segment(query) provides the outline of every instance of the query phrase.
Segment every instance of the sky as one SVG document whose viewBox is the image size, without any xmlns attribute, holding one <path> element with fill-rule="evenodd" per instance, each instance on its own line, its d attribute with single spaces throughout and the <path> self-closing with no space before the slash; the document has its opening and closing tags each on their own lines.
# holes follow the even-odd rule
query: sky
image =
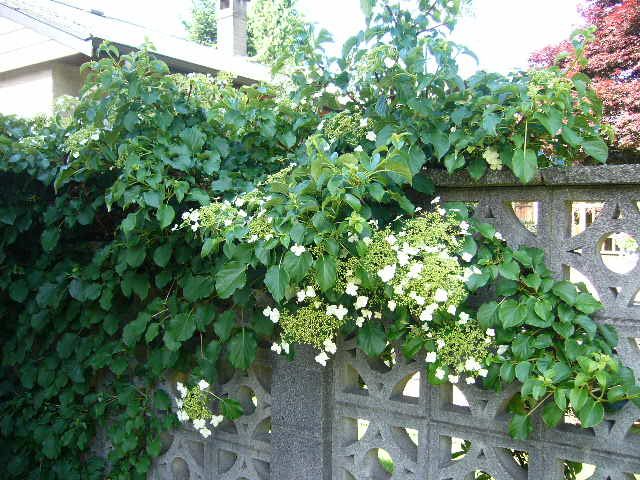
<svg viewBox="0 0 640 480">
<path fill-rule="evenodd" d="M 533 51 L 567 38 L 575 28 L 582 24 L 577 8 L 584 0 L 475 0 L 471 12 L 460 21 L 451 39 L 470 48 L 479 58 L 479 66 L 470 58 L 460 60 L 462 75 L 467 76 L 477 69 L 506 73 L 512 70 L 526 67 L 528 57 Z M 129 20 L 163 32 L 181 36 L 186 35 L 181 21 L 190 17 L 191 0 L 65 0 L 86 8 L 98 8 L 108 15 Z M 338 53 L 343 42 L 365 25 L 359 6 L 360 0 L 299 0 L 299 10 L 311 21 L 315 22 L 332 33 L 337 44 L 330 49 L 330 53 Z"/>
</svg>

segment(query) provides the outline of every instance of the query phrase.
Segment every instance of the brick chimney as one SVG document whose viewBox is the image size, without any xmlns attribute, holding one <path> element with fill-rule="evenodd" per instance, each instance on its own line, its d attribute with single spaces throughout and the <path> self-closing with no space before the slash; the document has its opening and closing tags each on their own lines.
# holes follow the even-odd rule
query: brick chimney
<svg viewBox="0 0 640 480">
<path fill-rule="evenodd" d="M 217 48 L 222 52 L 231 55 L 247 56 L 247 8 L 249 0 L 219 0 L 218 19 L 218 30 L 217 35 L 218 39 Z"/>
</svg>

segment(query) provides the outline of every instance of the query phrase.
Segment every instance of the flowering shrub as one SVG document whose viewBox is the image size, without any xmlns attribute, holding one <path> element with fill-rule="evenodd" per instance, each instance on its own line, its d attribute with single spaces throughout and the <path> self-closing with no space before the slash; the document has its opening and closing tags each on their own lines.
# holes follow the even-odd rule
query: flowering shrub
<svg viewBox="0 0 640 480">
<path fill-rule="evenodd" d="M 429 204 L 435 189 L 428 176 L 433 169 L 466 170 L 476 179 L 491 169 L 507 168 L 526 183 L 544 166 L 586 158 L 607 159 L 599 103 L 583 76 L 567 81 L 558 72 L 502 76 L 480 72 L 466 82 L 458 76 L 454 56 L 467 51 L 447 40 L 441 29 L 452 28 L 461 3 L 454 0 L 420 1 L 421 13 L 414 16 L 393 4 L 366 0 L 368 29 L 346 43 L 342 59 L 330 59 L 318 48 L 322 33 L 298 53 L 286 89 L 262 85 L 234 88 L 228 79 L 170 75 L 166 66 L 144 51 L 121 56 L 109 44 L 103 47 L 104 58 L 86 65 L 87 83 L 72 115 L 34 121 L 0 117 L 0 311 L 2 335 L 0 471 L 3 478 L 144 478 L 161 450 L 161 433 L 180 425 L 172 410 L 206 436 L 221 418 L 234 419 L 242 412 L 233 399 L 219 398 L 201 380 L 216 385 L 223 365 L 247 370 L 262 347 L 293 358 L 297 341 L 318 347 L 317 361 L 326 365 L 337 349 L 338 336 L 355 337 L 362 351 L 392 362 L 401 355 L 423 360 L 431 382 L 475 382 L 496 390 L 517 379 L 523 386 L 512 402 L 512 435 L 523 439 L 531 429 L 530 416 L 539 409 L 550 426 L 572 409 L 585 427 L 601 422 L 606 405 L 639 400 L 633 373 L 613 356 L 616 332 L 590 318 L 600 305 L 580 287 L 553 279 L 539 250 L 511 250 L 496 231 L 471 219 L 464 205 Z M 112 447 L 106 460 L 92 455 L 92 440 L 102 432 Z M 476 309 L 467 296 L 488 285 L 494 297 Z M 160 388 L 169 374 L 191 385 L 169 393 Z"/>
</svg>

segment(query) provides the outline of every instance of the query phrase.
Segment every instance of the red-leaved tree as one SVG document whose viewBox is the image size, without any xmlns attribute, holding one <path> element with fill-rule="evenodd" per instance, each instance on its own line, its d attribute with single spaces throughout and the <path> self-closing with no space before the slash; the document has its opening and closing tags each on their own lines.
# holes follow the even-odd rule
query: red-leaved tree
<svg viewBox="0 0 640 480">
<path fill-rule="evenodd" d="M 587 44 L 584 53 L 587 61 L 583 66 L 575 61 L 575 50 L 571 42 L 565 41 L 557 45 L 547 47 L 533 54 L 530 59 L 532 66 L 544 67 L 557 63 L 567 68 L 569 75 L 578 71 L 585 73 L 594 79 L 594 85 L 604 103 L 604 108 L 607 120 L 616 129 L 616 138 L 614 146 L 618 157 L 628 158 L 633 156 L 637 160 L 640 156 L 640 0 L 589 0 L 582 12 L 587 24 L 596 28 L 593 41 Z"/>
</svg>

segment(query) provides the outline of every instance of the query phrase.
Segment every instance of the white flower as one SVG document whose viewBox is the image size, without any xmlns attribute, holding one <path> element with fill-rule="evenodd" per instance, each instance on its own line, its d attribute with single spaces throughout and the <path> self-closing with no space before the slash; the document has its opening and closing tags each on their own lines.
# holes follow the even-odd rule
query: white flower
<svg viewBox="0 0 640 480">
<path fill-rule="evenodd" d="M 345 289 L 345 293 L 350 296 L 357 296 L 359 287 L 355 283 L 349 282 L 346 287 Z"/>
<path fill-rule="evenodd" d="M 418 278 L 422 271 L 423 271 L 424 265 L 421 263 L 414 263 L 410 268 L 408 274 L 407 272 L 407 277 L 411 279 L 413 279 Z"/>
<path fill-rule="evenodd" d="M 290 346 L 287 342 L 283 340 L 281 343 L 281 347 L 283 352 L 288 355 L 290 351 Z"/>
<path fill-rule="evenodd" d="M 306 248 L 305 247 L 301 245 L 296 244 L 290 248 L 291 252 L 294 253 L 295 256 L 301 256 L 306 250 Z"/>
<path fill-rule="evenodd" d="M 392 300 L 390 300 L 387 305 L 388 309 L 392 312 L 395 311 L 397 305 L 396 301 Z"/>
<path fill-rule="evenodd" d="M 358 316 L 355 322 L 358 327 L 358 328 L 362 328 L 363 324 L 364 324 L 365 318 L 361 316 Z"/>
<path fill-rule="evenodd" d="M 355 303 L 355 308 L 358 309 L 362 309 L 367 306 L 368 301 L 368 297 L 366 296 L 358 296 Z"/>
<path fill-rule="evenodd" d="M 342 95 L 337 97 L 337 101 L 342 105 L 346 105 L 352 101 L 352 100 L 349 96 L 345 95 Z"/>
<path fill-rule="evenodd" d="M 464 221 L 463 220 L 460 224 L 460 228 L 462 232 L 466 234 L 467 233 L 470 226 L 468 222 Z"/>
<path fill-rule="evenodd" d="M 337 306 L 335 305 L 329 305 L 326 309 L 326 314 L 329 315 L 333 315 L 340 320 L 341 320 L 345 317 L 348 312 L 348 310 L 342 305 Z"/>
<path fill-rule="evenodd" d="M 470 318 L 469 314 L 465 312 L 461 312 L 459 316 L 459 321 L 458 323 L 462 325 L 466 324 L 469 320 Z"/>
<path fill-rule="evenodd" d="M 335 354 L 337 351 L 337 345 L 329 338 L 327 338 L 323 343 L 323 344 L 325 351 L 331 354 Z"/>
<path fill-rule="evenodd" d="M 245 204 L 245 200 L 243 198 L 239 197 L 235 199 L 234 205 L 239 208 L 243 206 Z"/>
<path fill-rule="evenodd" d="M 389 234 L 385 239 L 386 240 L 388 244 L 392 245 L 396 243 L 397 242 L 397 238 L 393 234 Z"/>
<path fill-rule="evenodd" d="M 466 262 L 470 262 L 472 260 L 473 256 L 473 255 L 467 252 L 464 252 L 461 256 L 462 260 Z"/>
<path fill-rule="evenodd" d="M 486 330 L 486 335 L 491 337 L 495 337 L 495 330 L 490 328 Z"/>
<path fill-rule="evenodd" d="M 199 389 L 204 391 L 205 390 L 210 386 L 208 382 L 205 380 L 203 379 L 199 381 L 198 384 Z"/>
<path fill-rule="evenodd" d="M 279 344 L 275 343 L 273 343 L 271 347 L 271 350 L 278 354 L 281 354 L 282 350 L 281 346 Z"/>
<path fill-rule="evenodd" d="M 438 339 L 436 342 L 438 350 L 443 349 L 446 344 L 446 342 L 442 339 Z"/>
<path fill-rule="evenodd" d="M 368 118 L 362 118 L 359 124 L 360 128 L 364 128 L 367 127 L 368 123 Z"/>
<path fill-rule="evenodd" d="M 247 213 L 247 212 L 241 209 L 236 213 L 242 218 L 246 218 L 248 214 Z"/>
<path fill-rule="evenodd" d="M 447 308 L 447 312 L 452 315 L 455 315 L 457 310 L 456 306 L 455 305 L 451 305 Z"/>
<path fill-rule="evenodd" d="M 178 409 L 182 409 L 184 403 L 182 399 L 175 398 L 176 406 L 177 404 Z"/>
<path fill-rule="evenodd" d="M 364 245 L 370 245 L 372 243 L 372 239 L 369 237 L 365 237 L 361 240 L 366 244 Z"/>
<path fill-rule="evenodd" d="M 432 204 L 432 205 L 440 203 L 440 196 L 435 197 L 430 203 Z"/>
<path fill-rule="evenodd" d="M 427 363 L 433 363 L 436 361 L 437 357 L 437 353 L 435 352 L 428 352 L 426 356 L 425 361 Z"/>
<path fill-rule="evenodd" d="M 494 237 L 498 240 L 503 241 L 504 239 L 504 238 L 500 232 L 495 232 Z"/>
<path fill-rule="evenodd" d="M 305 291 L 306 297 L 311 298 L 312 298 L 316 297 L 316 293 L 313 287 L 312 286 L 308 286 Z"/>
<path fill-rule="evenodd" d="M 228 227 L 232 225 L 233 221 L 229 219 L 225 219 L 223 223 L 224 225 L 224 226 Z"/>
<path fill-rule="evenodd" d="M 213 415 L 211 420 L 210 422 L 213 427 L 216 428 L 224 420 L 224 416 L 222 415 Z"/>
<path fill-rule="evenodd" d="M 200 429 L 199 432 L 203 437 L 204 438 L 208 438 L 211 434 L 212 433 L 207 427 Z"/>
<path fill-rule="evenodd" d="M 381 279 L 382 281 L 386 283 L 390 281 L 394 278 L 396 271 L 396 266 L 394 263 L 393 265 L 389 265 L 378 271 L 377 274 Z"/>
<path fill-rule="evenodd" d="M 423 322 L 427 322 L 432 320 L 433 318 L 433 314 L 438 307 L 437 304 L 432 304 L 428 306 L 421 312 L 419 319 Z"/>
<path fill-rule="evenodd" d="M 177 382 L 176 387 L 179 392 L 183 398 L 186 397 L 186 396 L 188 392 L 186 387 L 181 382 Z"/>
<path fill-rule="evenodd" d="M 369 131 L 366 135 L 366 139 L 373 142 L 374 141 L 376 141 L 377 137 L 376 133 L 372 131 Z"/>
<path fill-rule="evenodd" d="M 439 368 L 437 368 L 435 372 L 435 377 L 440 380 L 443 380 L 445 375 L 445 371 L 443 369 Z"/>
<path fill-rule="evenodd" d="M 188 415 L 184 410 L 181 409 L 177 411 L 177 417 L 179 421 L 184 423 L 185 422 L 189 420 L 189 416 Z"/>
<path fill-rule="evenodd" d="M 331 83 L 330 83 L 325 87 L 325 91 L 330 94 L 336 94 L 339 90 L 339 89 L 335 84 Z"/>
<path fill-rule="evenodd" d="M 415 292 L 411 292 L 410 296 L 411 296 L 418 305 L 421 306 L 425 304 L 425 298 L 419 295 L 415 294 Z"/>
<path fill-rule="evenodd" d="M 399 251 L 398 253 L 397 251 L 397 256 L 398 262 L 400 266 L 404 266 L 408 265 L 410 258 L 408 254 L 407 256 L 407 253 L 403 251 Z"/>
<path fill-rule="evenodd" d="M 202 429 L 206 427 L 206 421 L 203 419 L 196 419 L 194 420 L 193 421 L 193 425 L 196 430 L 198 430 Z"/>
<path fill-rule="evenodd" d="M 499 345 L 497 352 L 498 355 L 503 355 L 508 351 L 509 347 L 508 345 Z"/>
<path fill-rule="evenodd" d="M 454 375 L 450 374 L 448 376 L 448 381 L 453 384 L 457 384 L 459 380 L 459 376 L 458 375 Z"/>
<path fill-rule="evenodd" d="M 501 170 L 503 165 L 498 152 L 494 148 L 489 148 L 485 150 L 482 156 L 485 160 L 489 166 L 491 170 Z"/>
<path fill-rule="evenodd" d="M 277 308 L 266 307 L 262 312 L 264 316 L 269 317 L 272 322 L 277 324 L 280 318 L 280 313 Z"/>
<path fill-rule="evenodd" d="M 363 147 L 361 145 L 357 145 L 359 146 L 355 147 L 354 151 L 359 153 L 362 152 L 363 152 Z"/>
<path fill-rule="evenodd" d="M 301 290 L 296 293 L 297 301 L 299 303 L 303 302 L 304 301 L 306 297 L 306 292 L 303 290 Z"/>
<path fill-rule="evenodd" d="M 475 360 L 474 358 L 470 358 L 466 360 L 465 365 L 465 370 L 470 371 L 478 371 L 481 367 L 480 363 Z"/>
<path fill-rule="evenodd" d="M 326 352 L 323 351 L 315 357 L 315 361 L 323 366 L 326 366 L 326 364 L 329 359 L 329 357 Z"/>
<path fill-rule="evenodd" d="M 190 212 L 183 212 L 181 216 L 182 220 L 187 220 L 190 216 Z"/>
<path fill-rule="evenodd" d="M 393 59 L 389 57 L 387 57 L 384 59 L 384 63 L 387 68 L 392 68 L 396 65 L 396 61 Z"/>
<path fill-rule="evenodd" d="M 483 377 L 487 377 L 488 373 L 488 370 L 485 368 L 481 368 L 478 372 L 479 376 Z"/>
<path fill-rule="evenodd" d="M 440 206 L 437 210 L 437 211 L 441 216 L 445 216 L 447 212 L 444 208 L 440 208 Z"/>
<path fill-rule="evenodd" d="M 466 379 L 466 383 L 469 384 L 475 384 L 476 382 L 474 377 L 467 377 Z"/>
<path fill-rule="evenodd" d="M 434 294 L 434 298 L 436 302 L 441 303 L 446 302 L 448 299 L 448 292 L 442 288 L 438 288 Z"/>
</svg>

